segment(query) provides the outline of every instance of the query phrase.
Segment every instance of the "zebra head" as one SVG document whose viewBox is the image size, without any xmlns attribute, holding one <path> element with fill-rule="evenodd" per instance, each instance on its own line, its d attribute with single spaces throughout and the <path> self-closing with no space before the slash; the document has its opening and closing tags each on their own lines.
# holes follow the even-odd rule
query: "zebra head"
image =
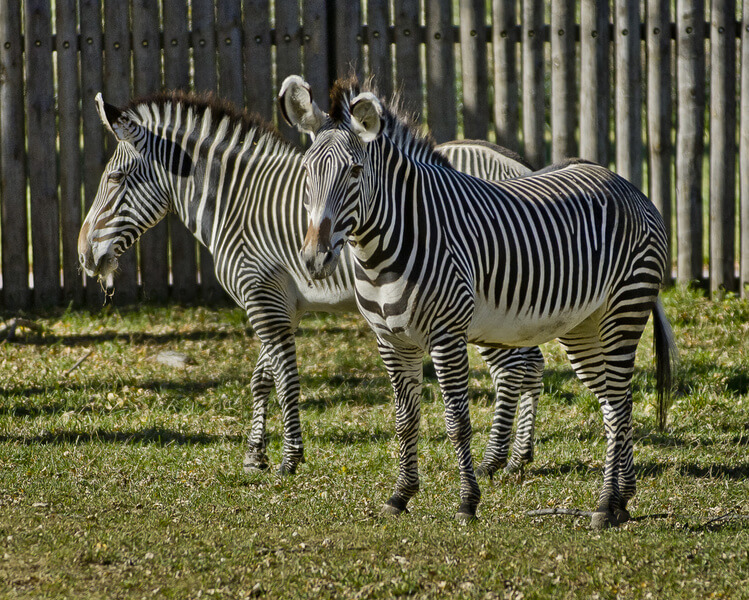
<svg viewBox="0 0 749 600">
<path fill-rule="evenodd" d="M 110 284 L 118 265 L 118 257 L 133 244 L 144 231 L 158 223 L 166 214 L 170 206 L 171 186 L 161 159 L 157 156 L 166 143 L 143 125 L 131 111 L 123 111 L 103 101 L 101 94 L 97 94 L 95 101 L 99 115 L 104 125 L 116 138 L 117 146 L 102 175 L 95 199 L 81 227 L 78 240 L 79 262 L 88 276 L 106 280 Z M 173 161 L 175 152 L 169 153 Z M 185 167 L 182 159 L 180 168 Z"/>
<path fill-rule="evenodd" d="M 312 278 L 321 279 L 332 274 L 336 267 L 342 248 L 366 213 L 365 206 L 372 192 L 372 167 L 365 147 L 380 135 L 383 127 L 383 108 L 378 98 L 369 92 L 358 93 L 358 88 L 341 86 L 331 92 L 333 111 L 331 116 L 321 111 L 312 98 L 310 86 L 299 76 L 290 76 L 283 83 L 279 96 L 281 111 L 287 122 L 311 136 L 313 141 L 303 160 L 306 176 L 305 206 L 308 212 L 309 224 L 301 250 L 302 258 Z"/>
</svg>

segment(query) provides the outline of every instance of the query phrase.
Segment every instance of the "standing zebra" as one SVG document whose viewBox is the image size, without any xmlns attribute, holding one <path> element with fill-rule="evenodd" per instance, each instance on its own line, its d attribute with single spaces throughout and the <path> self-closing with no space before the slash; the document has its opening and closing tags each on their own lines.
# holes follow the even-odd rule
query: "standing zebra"
<svg viewBox="0 0 749 600">
<path fill-rule="evenodd" d="M 559 337 L 580 380 L 600 399 L 608 442 L 603 485 L 591 525 L 597 529 L 627 521 L 626 504 L 635 492 L 631 415 L 632 405 L 631 381 L 637 344 L 651 312 L 654 318 L 660 392 L 666 393 L 673 343 L 667 321 L 657 297 L 669 262 L 665 229 L 658 211 L 634 186 L 603 167 L 584 161 L 575 161 L 507 182 L 489 183 L 454 170 L 423 135 L 394 114 L 372 92 L 361 92 L 355 79 L 338 81 L 332 90 L 330 115 L 317 108 L 303 79 L 293 75 L 284 81 L 279 99 L 288 121 L 315 137 L 304 158 L 307 181 L 309 227 L 301 250 L 311 277 L 325 277 L 335 270 L 342 247 L 349 241 L 354 260 L 357 305 L 374 332 L 395 392 L 397 433 L 399 440 L 399 472 L 394 493 L 382 510 L 399 515 L 419 488 L 417 453 L 422 355 L 430 352 L 443 394 L 447 432 L 456 450 L 461 478 L 458 519 L 474 519 L 480 495 L 471 457 L 467 388 L 468 370 L 466 343 L 514 347 L 531 346 Z"/>
<path fill-rule="evenodd" d="M 115 273 L 118 257 L 169 212 L 175 212 L 192 233 L 213 253 L 218 280 L 245 312 L 262 345 L 252 378 L 253 417 L 244 464 L 247 470 L 268 468 L 265 428 L 269 393 L 276 387 L 284 425 L 284 445 L 280 473 L 293 473 L 304 454 L 298 410 L 299 382 L 294 333 L 303 314 L 308 311 L 356 311 L 353 288 L 353 266 L 344 253 L 342 265 L 325 280 L 310 282 L 298 253 L 306 228 L 303 206 L 303 175 L 300 151 L 280 138 L 275 129 L 215 99 L 175 92 L 137 101 L 122 111 L 105 103 L 99 94 L 95 103 L 105 127 L 117 138 L 117 146 L 102 175 L 98 193 L 81 228 L 79 239 L 80 262 L 88 275 L 108 279 Z M 481 348 L 497 387 L 497 408 L 483 467 L 489 474 L 506 462 L 514 407 L 521 386 L 524 390 L 521 408 L 524 421 L 519 424 L 510 467 L 531 460 L 533 447 L 532 432 L 535 403 L 540 392 L 543 359 L 537 347 L 516 351 Z M 510 165 L 518 175 L 529 171 L 523 164 L 506 159 L 494 146 L 467 153 L 465 143 L 456 148 L 442 147 L 447 152 L 456 151 L 461 161 L 473 160 L 467 167 L 483 173 L 497 172 L 498 164 Z"/>
</svg>

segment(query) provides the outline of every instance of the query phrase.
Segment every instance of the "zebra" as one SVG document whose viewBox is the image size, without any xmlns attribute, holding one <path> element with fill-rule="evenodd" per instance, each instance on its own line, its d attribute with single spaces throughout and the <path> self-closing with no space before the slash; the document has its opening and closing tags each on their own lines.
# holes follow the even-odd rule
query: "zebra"
<svg viewBox="0 0 749 600">
<path fill-rule="evenodd" d="M 562 343 L 580 380 L 596 395 L 602 408 L 607 444 L 603 483 L 590 525 L 597 529 L 619 524 L 631 518 L 626 508 L 636 489 L 633 459 L 631 382 L 636 348 L 649 316 L 653 314 L 659 392 L 666 402 L 675 343 L 658 296 L 669 262 L 665 225 L 653 204 L 629 182 L 597 164 L 577 159 L 516 179 L 492 184 L 457 171 L 434 150 L 432 142 L 367 89 L 362 92 L 356 78 L 339 80 L 333 85 L 329 115 L 320 110 L 301 76 L 285 78 L 278 98 L 288 122 L 314 137 L 304 156 L 309 224 L 301 252 L 311 277 L 324 277 L 335 269 L 345 243 L 354 257 L 356 302 L 375 335 L 395 393 L 399 467 L 394 493 L 383 506 L 383 514 L 401 514 L 419 487 L 416 443 L 420 416 L 421 358 L 426 351 L 432 356 L 444 401 L 447 433 L 456 451 L 460 475 L 459 520 L 473 520 L 481 497 L 471 458 L 471 428 L 467 398 L 467 343 L 513 347 L 536 345 L 557 338 Z"/>
<path fill-rule="evenodd" d="M 97 195 L 80 229 L 78 249 L 81 266 L 89 276 L 110 279 L 116 271 L 118 257 L 171 210 L 213 255 L 218 281 L 244 311 L 262 344 L 250 384 L 253 401 L 253 417 L 243 464 L 246 471 L 268 469 L 265 431 L 269 395 L 276 386 L 284 427 L 281 474 L 294 473 L 304 454 L 298 408 L 300 388 L 294 334 L 302 316 L 306 311 L 354 312 L 353 265 L 345 253 L 340 267 L 323 281 L 310 281 L 296 249 L 302 244 L 306 227 L 302 203 L 304 186 L 300 150 L 282 139 L 275 128 L 214 97 L 174 92 L 137 100 L 122 110 L 104 102 L 100 93 L 94 101 L 103 124 L 119 143 L 103 172 Z M 481 347 L 480 352 L 488 364 L 498 393 L 494 422 L 485 454 L 485 471 L 490 474 L 506 463 L 516 399 L 522 387 L 521 414 L 509 469 L 532 459 L 535 407 L 541 388 L 543 358 L 538 348 L 513 351 Z M 446 145 L 441 150 L 463 162 L 472 156 L 471 168 L 483 173 L 496 172 L 501 162 L 506 174 L 522 175 L 528 167 L 507 157 L 504 150 L 487 145 L 466 154 L 467 144 Z"/>
</svg>

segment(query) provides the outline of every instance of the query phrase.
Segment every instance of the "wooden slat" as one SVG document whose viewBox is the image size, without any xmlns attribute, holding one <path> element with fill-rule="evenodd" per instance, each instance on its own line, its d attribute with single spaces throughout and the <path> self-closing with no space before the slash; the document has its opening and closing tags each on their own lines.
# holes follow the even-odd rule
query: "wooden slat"
<svg viewBox="0 0 749 600">
<path fill-rule="evenodd" d="M 614 26 L 616 90 L 615 98 L 616 166 L 617 172 L 642 190 L 642 111 L 640 39 L 640 26 L 639 3 L 626 0 L 616 0 Z"/>
<path fill-rule="evenodd" d="M 102 13 L 100 0 L 80 0 L 79 5 L 80 31 L 81 99 L 83 142 L 83 178 L 84 202 L 87 212 L 95 198 L 106 159 L 104 140 L 104 130 L 94 102 L 95 95 L 104 89 L 102 39 Z M 86 302 L 93 307 L 100 307 L 105 299 L 97 281 L 86 277 Z M 116 299 L 118 303 L 122 301 L 121 282 L 122 275 L 130 274 L 120 263 L 121 272 L 116 284 L 117 294 Z M 105 94 L 107 101 L 113 104 L 120 102 L 109 99 L 110 95 L 107 87 Z M 122 258 L 126 260 L 127 252 Z"/>
<path fill-rule="evenodd" d="M 150 0 L 133 0 L 132 11 L 133 50 L 134 60 L 134 86 L 136 95 L 141 96 L 159 91 L 162 86 L 159 35 L 159 18 L 158 5 Z M 168 229 L 166 221 L 162 221 L 150 230 L 144 233 L 140 241 L 140 270 L 143 289 L 143 298 L 149 301 L 162 302 L 168 300 Z"/>
<path fill-rule="evenodd" d="M 552 0 L 550 37 L 551 55 L 551 116 L 552 138 L 551 156 L 552 162 L 558 162 L 567 157 L 577 156 L 577 145 L 575 139 L 575 106 L 576 97 L 575 74 L 575 15 L 566 0 Z"/>
<path fill-rule="evenodd" d="M 241 41 L 242 37 L 241 0 L 218 0 L 216 4 L 216 42 L 218 53 L 218 88 L 221 96 L 239 106 L 244 106 L 244 95 L 242 53 Z"/>
<path fill-rule="evenodd" d="M 312 90 L 313 97 L 322 110 L 327 110 L 328 104 L 328 92 L 331 84 L 328 71 L 329 62 L 328 41 L 328 25 L 327 18 L 328 10 L 326 0 L 308 0 L 303 3 L 302 13 L 304 38 L 303 39 L 304 76 Z"/>
<path fill-rule="evenodd" d="M 711 7 L 710 46 L 711 51 L 710 112 L 710 289 L 713 294 L 728 291 L 735 291 L 735 223 L 736 211 L 735 207 L 736 115 L 736 0 L 713 0 Z"/>
<path fill-rule="evenodd" d="M 677 280 L 682 283 L 688 283 L 702 278 L 703 252 L 702 181 L 705 98 L 705 70 L 704 29 L 705 17 L 704 0 L 681 0 L 676 6 L 677 82 L 678 112 L 677 117 L 676 148 L 676 201 L 677 223 Z"/>
<path fill-rule="evenodd" d="M 389 3 L 381 0 L 368 0 L 367 6 L 368 46 L 369 72 L 375 77 L 374 81 L 377 88 L 382 97 L 390 98 L 393 91 L 393 75 L 391 49 L 391 45 L 388 38 L 389 20 Z"/>
<path fill-rule="evenodd" d="M 361 26 L 362 18 L 360 0 L 353 1 L 349 0 L 335 0 L 335 27 L 335 78 L 348 76 L 355 73 L 361 82 L 363 78 L 363 61 L 361 49 Z"/>
<path fill-rule="evenodd" d="M 455 89 L 455 66 L 452 0 L 429 0 L 426 7 L 426 42 L 427 112 L 429 129 L 437 142 L 441 143 L 455 139 L 457 131 L 457 123 Z"/>
<path fill-rule="evenodd" d="M 83 301 L 83 281 L 78 261 L 77 240 L 82 218 L 81 199 L 81 182 L 80 114 L 79 109 L 80 96 L 78 58 L 78 13 L 76 0 L 56 0 L 56 41 L 59 135 L 59 164 L 62 253 L 63 288 L 63 304 L 81 305 Z"/>
<path fill-rule="evenodd" d="M 742 14 L 743 16 L 741 32 L 741 99 L 740 106 L 741 116 L 739 133 L 740 137 L 740 206 L 741 224 L 740 277 L 742 298 L 749 298 L 749 0 L 743 0 Z"/>
<path fill-rule="evenodd" d="M 671 247 L 672 227 L 671 187 L 672 183 L 672 144 L 671 43 L 669 32 L 670 22 L 670 0 L 647 0 L 647 66 L 648 70 L 647 95 L 648 155 L 649 160 L 648 171 L 649 196 L 663 217 L 669 237 L 669 248 Z M 671 273 L 667 275 L 670 281 Z"/>
<path fill-rule="evenodd" d="M 517 60 L 517 45 L 519 28 L 517 26 L 516 3 L 503 0 L 492 0 L 492 24 L 493 77 L 494 95 L 493 114 L 497 143 L 515 151 L 519 151 L 518 129 L 519 115 Z"/>
<path fill-rule="evenodd" d="M 244 37 L 245 41 L 244 56 L 247 85 L 246 89 L 247 105 L 250 109 L 270 121 L 274 115 L 274 92 L 271 76 L 271 48 L 269 0 L 245 0 L 244 5 L 245 16 L 244 21 Z"/>
<path fill-rule="evenodd" d="M 164 33 L 164 81 L 167 89 L 189 89 L 189 52 L 188 19 L 186 3 L 176 0 L 165 0 L 163 5 Z M 171 266 L 171 299 L 180 302 L 193 302 L 197 297 L 198 288 L 197 281 L 197 251 L 195 239 L 176 215 L 170 213 L 168 220 Z"/>
<path fill-rule="evenodd" d="M 295 2 L 277 2 L 275 18 L 276 26 L 276 61 L 277 77 L 279 84 L 289 75 L 298 75 L 302 73 L 301 62 L 301 34 L 299 5 Z M 299 132 L 280 119 L 279 124 L 279 129 L 286 138 L 298 144 L 301 139 Z"/>
<path fill-rule="evenodd" d="M 609 14 L 608 3 L 595 0 L 581 0 L 581 35 L 580 44 L 581 49 L 580 98 L 580 156 L 608 166 L 609 156 L 608 146 L 609 116 Z"/>
<path fill-rule="evenodd" d="M 29 179 L 34 287 L 34 306 L 39 307 L 58 306 L 61 299 L 60 268 L 59 210 L 57 192 L 56 137 L 55 95 L 53 77 L 51 34 L 51 5 L 43 0 L 25 0 L 25 37 L 26 67 L 33 77 L 28 77 L 26 93 L 27 131 L 29 142 L 28 169 L 33 176 Z"/>
<path fill-rule="evenodd" d="M 215 92 L 217 88 L 217 73 L 215 39 L 215 13 L 213 0 L 192 0 L 192 6 L 191 41 L 193 56 L 194 75 L 193 88 L 199 92 Z"/>
<path fill-rule="evenodd" d="M 27 253 L 26 168 L 25 156 L 23 55 L 20 4 L 15 0 L 0 0 L 0 71 L 3 75 L 0 79 L 0 202 L 2 206 L 2 253 L 3 303 L 6 310 L 15 310 L 28 307 L 29 299 L 28 277 L 29 261 Z"/>
<path fill-rule="evenodd" d="M 544 139 L 545 111 L 543 43 L 542 33 L 543 23 L 543 0 L 524 0 L 522 11 L 522 27 L 521 34 L 522 38 L 523 90 L 523 122 L 524 156 L 527 161 L 537 169 L 546 164 Z"/>
<path fill-rule="evenodd" d="M 420 9 L 418 0 L 404 0 L 395 3 L 394 26 L 396 69 L 396 77 L 395 88 L 401 95 L 404 109 L 417 115 L 421 116 L 423 98 L 422 93 L 422 76 L 420 60 L 418 34 Z"/>
<path fill-rule="evenodd" d="M 116 106 L 125 106 L 132 97 L 131 86 L 131 54 L 132 50 L 130 37 L 129 16 L 129 7 L 127 2 L 106 2 L 104 9 L 105 26 L 104 31 L 104 70 L 106 74 L 103 84 L 103 92 L 105 101 Z M 127 305 L 137 302 L 139 293 L 138 284 L 138 273 L 137 252 L 134 248 L 127 251 L 119 258 L 117 275 L 115 285 L 116 294 L 114 298 L 119 305 Z M 97 122 L 108 149 L 107 156 L 111 155 L 116 143 L 114 136 L 107 132 L 96 116 Z M 93 281 L 91 287 L 101 304 L 101 293 L 98 286 Z M 83 99 L 85 103 L 90 103 L 90 108 L 94 110 L 93 97 Z"/>
<path fill-rule="evenodd" d="M 463 127 L 465 139 L 483 139 L 487 137 L 489 117 L 488 112 L 488 91 L 486 20 L 484 0 L 460 0 L 460 13 L 459 36 L 461 55 L 463 114 Z"/>
</svg>

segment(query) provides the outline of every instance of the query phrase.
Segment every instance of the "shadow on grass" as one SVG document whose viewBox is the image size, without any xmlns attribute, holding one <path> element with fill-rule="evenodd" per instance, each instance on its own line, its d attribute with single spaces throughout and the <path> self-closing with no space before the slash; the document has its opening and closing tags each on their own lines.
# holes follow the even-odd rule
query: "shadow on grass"
<svg viewBox="0 0 749 600">
<path fill-rule="evenodd" d="M 155 445 L 161 447 L 173 445 L 209 445 L 224 442 L 243 443 L 243 437 L 235 435 L 218 435 L 198 433 L 194 434 L 186 434 L 173 430 L 161 428 L 148 428 L 141 431 L 112 431 L 100 429 L 91 432 L 71 431 L 57 431 L 35 436 L 24 436 L 0 435 L 0 443 L 10 442 L 26 445 L 73 445 L 95 443 L 130 445 Z"/>
<path fill-rule="evenodd" d="M 249 340 L 252 336 L 251 330 L 237 328 L 217 331 L 213 330 L 197 330 L 189 332 L 147 333 L 136 332 L 132 333 L 111 331 L 104 331 L 100 333 L 63 336 L 52 334 L 21 336 L 15 338 L 12 343 L 16 345 L 41 346 L 50 346 L 60 344 L 64 346 L 84 346 L 113 341 L 118 341 L 137 344 L 151 343 L 156 345 L 182 341 L 220 340 L 242 336 Z"/>
</svg>

